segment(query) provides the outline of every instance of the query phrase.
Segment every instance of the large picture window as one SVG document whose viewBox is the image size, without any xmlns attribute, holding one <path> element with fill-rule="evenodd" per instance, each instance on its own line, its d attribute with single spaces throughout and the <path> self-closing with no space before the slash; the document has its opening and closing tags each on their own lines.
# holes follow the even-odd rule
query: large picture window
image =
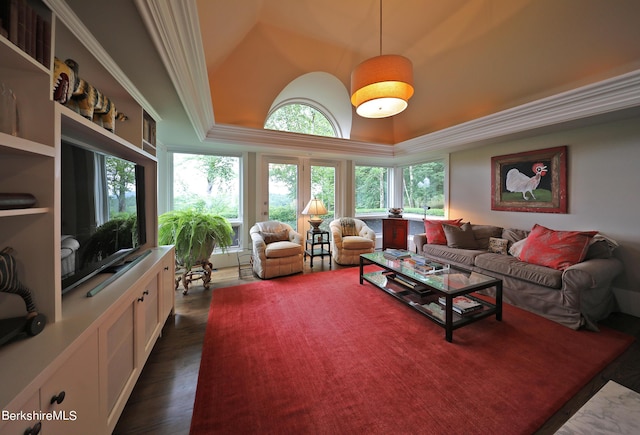
<svg viewBox="0 0 640 435">
<path fill-rule="evenodd" d="M 402 168 L 402 185 L 404 214 L 409 215 L 422 216 L 426 215 L 435 216 L 444 216 L 445 206 L 445 193 L 444 188 L 445 182 L 445 162 L 442 160 L 438 160 L 407 166 Z"/>
<path fill-rule="evenodd" d="M 222 216 L 230 221 L 235 233 L 233 246 L 239 246 L 238 236 L 241 226 L 241 215 L 240 202 L 241 194 L 240 171 L 240 158 L 231 156 L 173 153 L 173 210 L 192 209 Z"/>
<path fill-rule="evenodd" d="M 355 166 L 355 207 L 357 216 L 374 215 L 386 214 L 389 207 L 389 175 L 390 169 L 385 167 L 367 166 Z"/>
</svg>

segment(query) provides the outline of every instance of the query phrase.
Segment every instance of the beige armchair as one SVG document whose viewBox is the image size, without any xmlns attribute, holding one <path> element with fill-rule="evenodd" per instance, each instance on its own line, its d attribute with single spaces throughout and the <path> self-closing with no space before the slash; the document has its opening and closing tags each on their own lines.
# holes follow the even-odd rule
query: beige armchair
<svg viewBox="0 0 640 435">
<path fill-rule="evenodd" d="M 332 253 L 333 259 L 337 264 L 344 265 L 354 265 L 359 264 L 359 258 L 360 254 L 373 252 L 375 248 L 376 234 L 361 220 L 353 218 L 341 218 L 333 221 L 329 224 L 332 235 Z"/>
<path fill-rule="evenodd" d="M 250 230 L 250 235 L 252 240 L 253 260 L 253 270 L 259 278 L 266 279 L 293 274 L 303 271 L 303 237 L 289 225 L 278 221 L 257 222 Z"/>
</svg>

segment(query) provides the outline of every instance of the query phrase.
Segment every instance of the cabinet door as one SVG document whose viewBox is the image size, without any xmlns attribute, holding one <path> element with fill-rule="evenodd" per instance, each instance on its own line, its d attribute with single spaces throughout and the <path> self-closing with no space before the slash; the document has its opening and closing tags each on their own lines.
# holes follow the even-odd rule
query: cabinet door
<svg viewBox="0 0 640 435">
<path fill-rule="evenodd" d="M 163 259 L 162 264 L 162 285 L 160 292 L 162 295 L 162 305 L 161 318 L 163 322 L 170 315 L 174 313 L 175 301 L 175 259 L 173 248 Z"/>
<path fill-rule="evenodd" d="M 42 385 L 40 390 L 41 404 L 41 411 L 54 414 L 54 419 L 42 422 L 42 432 L 50 435 L 76 433 L 103 433 L 105 429 L 103 420 L 100 419 L 99 377 L 98 350 L 98 336 L 95 331 L 78 349 L 74 351 L 64 364 Z"/>
<path fill-rule="evenodd" d="M 23 435 L 31 430 L 35 430 L 36 425 L 42 425 L 42 422 L 37 415 L 28 415 L 33 418 L 24 418 L 12 420 L 9 418 L 0 420 L 0 433 L 4 435 Z M 27 413 L 31 413 L 40 409 L 40 393 L 38 389 L 27 401 L 27 402 L 15 409 L 11 404 L 7 407 L 6 412 L 14 413 L 18 413 L 22 412 Z"/>
<path fill-rule="evenodd" d="M 99 330 L 101 346 L 100 350 L 101 370 L 101 387 L 103 402 L 102 410 L 108 428 L 112 429 L 115 425 L 134 385 L 137 378 L 135 343 L 135 316 L 136 302 L 131 301 L 126 306 L 115 312 L 100 326 Z"/>
<path fill-rule="evenodd" d="M 142 294 L 138 296 L 136 307 L 136 319 L 138 327 L 138 335 L 139 341 L 137 345 L 138 354 L 137 363 L 139 367 L 143 366 L 154 345 L 157 338 L 160 334 L 162 324 L 160 320 L 160 299 L 158 290 L 159 286 L 158 283 L 162 278 L 162 272 L 158 270 L 158 274 L 146 285 Z"/>
</svg>

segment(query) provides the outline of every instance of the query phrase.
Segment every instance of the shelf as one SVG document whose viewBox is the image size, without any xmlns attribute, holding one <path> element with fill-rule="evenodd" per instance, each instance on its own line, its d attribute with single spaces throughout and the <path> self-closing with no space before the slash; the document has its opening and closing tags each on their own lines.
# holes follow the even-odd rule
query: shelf
<svg viewBox="0 0 640 435">
<path fill-rule="evenodd" d="M 4 154 L 21 155 L 30 155 L 28 154 L 39 155 L 49 157 L 55 157 L 55 148 L 51 146 L 45 145 L 19 137 L 0 132 L 0 153 Z"/>
<path fill-rule="evenodd" d="M 0 217 L 24 216 L 31 215 L 44 214 L 48 213 L 52 210 L 47 207 L 39 207 L 37 208 L 14 209 L 6 210 L 0 210 Z"/>
<path fill-rule="evenodd" d="M 61 125 L 64 138 L 79 142 L 85 144 L 92 144 L 99 148 L 104 148 L 116 153 L 120 157 L 133 161 L 140 164 L 146 161 L 151 160 L 157 163 L 157 158 L 138 147 L 136 147 L 126 140 L 85 118 L 67 107 L 60 104 L 56 104 L 56 110 L 61 116 Z M 116 143 L 118 147 L 117 151 L 113 148 Z"/>
<path fill-rule="evenodd" d="M 6 38 L 0 35 L 0 56 L 3 65 L 10 65 L 11 69 L 18 70 L 25 72 L 32 72 L 49 74 L 49 69 L 30 56 Z"/>
<path fill-rule="evenodd" d="M 156 146 L 147 141 L 143 139 L 142 144 L 142 149 L 150 154 L 154 156 L 156 156 Z"/>
</svg>

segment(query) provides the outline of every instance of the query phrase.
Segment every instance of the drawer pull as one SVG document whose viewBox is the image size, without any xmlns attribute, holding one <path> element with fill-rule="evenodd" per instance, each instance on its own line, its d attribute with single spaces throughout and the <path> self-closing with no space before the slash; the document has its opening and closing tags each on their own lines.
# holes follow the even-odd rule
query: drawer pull
<svg viewBox="0 0 640 435">
<path fill-rule="evenodd" d="M 64 392 L 66 391 L 62 391 L 57 395 L 52 397 L 50 403 L 53 404 L 55 403 L 60 404 L 64 401 L 66 393 Z"/>
<path fill-rule="evenodd" d="M 24 431 L 24 435 L 37 435 L 40 433 L 41 429 L 41 422 L 37 422 L 32 428 L 28 428 Z"/>
</svg>

